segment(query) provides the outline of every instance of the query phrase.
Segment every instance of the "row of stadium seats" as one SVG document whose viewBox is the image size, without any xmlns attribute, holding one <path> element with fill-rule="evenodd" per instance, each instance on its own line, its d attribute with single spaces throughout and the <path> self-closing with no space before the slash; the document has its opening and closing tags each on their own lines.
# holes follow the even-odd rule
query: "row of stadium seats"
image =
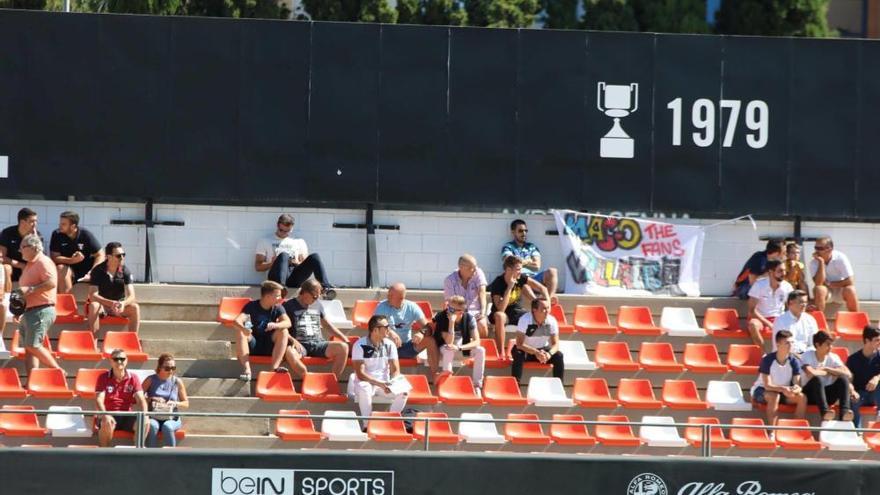
<svg viewBox="0 0 880 495">
<path fill-rule="evenodd" d="M 43 347 L 52 352 L 55 357 L 67 360 L 96 361 L 109 358 L 111 353 L 115 349 L 121 349 L 125 351 L 129 360 L 133 362 L 143 362 L 148 360 L 148 356 L 143 350 L 138 334 L 134 332 L 107 331 L 104 336 L 101 350 L 98 349 L 97 341 L 94 334 L 88 330 L 61 330 L 54 350 L 47 335 L 44 336 Z M 20 343 L 20 332 L 17 328 L 13 334 L 11 345 L 7 357 L 12 357 L 23 360 L 26 352 Z M 5 350 L 5 344 L 0 338 L 0 350 Z"/>
</svg>

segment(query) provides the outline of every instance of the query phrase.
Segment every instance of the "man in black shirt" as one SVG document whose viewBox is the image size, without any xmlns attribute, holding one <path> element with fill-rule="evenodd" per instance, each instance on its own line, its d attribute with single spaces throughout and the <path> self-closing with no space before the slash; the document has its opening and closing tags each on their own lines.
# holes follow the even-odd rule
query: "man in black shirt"
<svg viewBox="0 0 880 495">
<path fill-rule="evenodd" d="M 277 372 L 289 372 L 281 365 L 285 359 L 292 367 L 297 365 L 289 342 L 291 322 L 281 305 L 283 286 L 273 281 L 264 281 L 261 286 L 259 299 L 248 302 L 235 320 L 233 325 L 236 329 L 236 351 L 237 357 L 243 368 L 243 373 L 238 377 L 244 381 L 250 381 L 252 377 L 249 355 L 272 356 L 271 367 Z"/>
<path fill-rule="evenodd" d="M 88 308 L 88 324 L 91 331 L 96 332 L 100 329 L 99 319 L 110 315 L 128 319 L 127 331 L 138 332 L 140 316 L 139 306 L 136 300 L 132 276 L 124 262 L 125 252 L 120 242 L 109 242 L 103 251 L 107 254 L 107 259 L 92 269 L 90 280 L 90 288 Z"/>
<path fill-rule="evenodd" d="M 21 208 L 17 214 L 18 224 L 5 228 L 0 234 L 0 263 L 11 266 L 12 270 L 12 281 L 18 281 L 22 270 L 27 263 L 23 260 L 20 250 L 21 241 L 27 234 L 36 233 L 42 241 L 42 237 L 37 230 L 37 223 L 38 217 L 36 212 L 28 208 Z"/>
<path fill-rule="evenodd" d="M 72 211 L 66 211 L 60 214 L 59 228 L 52 233 L 50 244 L 50 255 L 58 270 L 58 293 L 69 293 L 74 284 L 87 276 L 92 268 L 105 260 L 104 252 L 95 236 L 87 229 L 79 227 L 80 216 Z"/>
<path fill-rule="evenodd" d="M 861 420 L 859 410 L 863 406 L 880 406 L 880 362 L 880 330 L 871 324 L 863 328 L 863 348 L 852 353 L 846 361 L 846 365 L 852 373 L 853 400 L 852 407 L 854 415 L 853 422 L 858 427 L 866 427 L 860 425 Z"/>
<path fill-rule="evenodd" d="M 483 383 L 486 350 L 480 345 L 480 340 L 476 318 L 466 310 L 466 301 L 463 296 L 455 295 L 450 298 L 448 308 L 437 313 L 433 319 L 434 325 L 433 335 L 441 356 L 441 372 L 452 373 L 453 361 L 457 353 L 474 357 L 472 380 L 479 396 Z"/>
<path fill-rule="evenodd" d="M 495 338 L 498 349 L 505 359 L 510 359 L 505 346 L 505 328 L 507 324 L 516 325 L 520 317 L 529 312 L 524 308 L 523 303 L 527 304 L 536 297 L 536 291 L 549 301 L 549 293 L 546 287 L 532 278 L 521 273 L 522 267 L 522 261 L 514 256 L 509 256 L 503 262 L 504 272 L 493 280 L 488 287 L 492 300 L 492 305 L 490 312 L 495 328 Z"/>
<path fill-rule="evenodd" d="M 325 318 L 323 307 L 318 302 L 322 292 L 322 287 L 320 283 L 312 279 L 307 279 L 302 283 L 297 297 L 286 301 L 283 306 L 292 323 L 291 335 L 294 340 L 294 353 L 302 357 L 329 358 L 332 371 L 339 380 L 345 368 L 349 350 L 347 336 Z M 327 329 L 337 340 L 327 341 L 323 336 L 322 327 Z M 305 364 L 301 364 L 301 373 L 306 374 Z"/>
</svg>

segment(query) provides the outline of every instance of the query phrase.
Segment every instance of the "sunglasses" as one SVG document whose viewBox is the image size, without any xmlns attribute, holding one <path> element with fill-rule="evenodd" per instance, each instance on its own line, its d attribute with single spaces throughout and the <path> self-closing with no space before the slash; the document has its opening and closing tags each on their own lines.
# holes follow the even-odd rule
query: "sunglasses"
<svg viewBox="0 0 880 495">
<path fill-rule="evenodd" d="M 161 369 L 165 371 L 174 371 L 176 370 L 176 366 L 163 366 Z"/>
<path fill-rule="evenodd" d="M 815 246 L 814 250 L 815 249 L 817 251 L 825 251 L 830 249 L 830 246 Z"/>
<path fill-rule="evenodd" d="M 528 233 L 528 229 L 518 229 L 517 232 L 520 233 Z"/>
<path fill-rule="evenodd" d="M 118 363 L 122 363 L 126 361 L 127 359 L 127 357 L 116 357 L 112 358 L 112 360 Z"/>
<path fill-rule="evenodd" d="M 388 329 L 391 327 L 388 325 L 378 325 L 373 328 L 384 329 Z"/>
<path fill-rule="evenodd" d="M 126 253 L 122 252 L 124 253 L 118 253 L 111 255 L 114 257 L 119 259 L 123 259 L 126 255 Z"/>
</svg>

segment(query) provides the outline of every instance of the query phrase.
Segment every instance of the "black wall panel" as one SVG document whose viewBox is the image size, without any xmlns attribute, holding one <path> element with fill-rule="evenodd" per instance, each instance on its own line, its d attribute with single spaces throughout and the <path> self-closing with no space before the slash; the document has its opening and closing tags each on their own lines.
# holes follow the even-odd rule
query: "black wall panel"
<svg viewBox="0 0 880 495">
<path fill-rule="evenodd" d="M 857 71 L 859 117 L 857 138 L 857 207 L 856 216 L 872 218 L 880 218 L 880 167 L 880 43 L 863 43 L 859 49 L 860 58 Z"/>
</svg>

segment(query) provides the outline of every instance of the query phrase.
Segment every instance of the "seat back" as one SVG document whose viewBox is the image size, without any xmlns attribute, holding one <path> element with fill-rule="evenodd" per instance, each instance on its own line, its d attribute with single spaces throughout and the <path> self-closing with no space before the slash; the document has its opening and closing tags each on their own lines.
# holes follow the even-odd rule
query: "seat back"
<svg viewBox="0 0 880 495">
<path fill-rule="evenodd" d="M 596 425 L 595 429 L 597 437 L 610 438 L 630 438 L 634 437 L 632 427 L 627 424 L 621 424 L 619 425 Z M 631 420 L 625 415 L 597 415 L 597 421 L 604 422 L 610 422 L 627 423 Z"/>
<path fill-rule="evenodd" d="M 244 297 L 223 297 L 218 308 L 217 320 L 225 325 L 230 326 L 242 311 L 244 307 L 251 299 Z"/>
<path fill-rule="evenodd" d="M 707 331 L 735 331 L 739 330 L 739 316 L 735 308 L 707 308 L 704 317 L 704 326 Z"/>
<path fill-rule="evenodd" d="M 654 326 L 654 324 L 650 309 L 645 306 L 620 306 L 618 312 L 618 325 L 623 326 L 627 324 L 642 325 Z"/>
<path fill-rule="evenodd" d="M 81 331 L 64 330 L 60 332 L 57 345 L 59 354 L 70 359 L 100 359 L 100 354 L 97 349 L 97 344 L 93 333 L 87 330 Z"/>
<path fill-rule="evenodd" d="M 39 368 L 37 369 L 32 369 L 28 378 L 28 391 L 33 395 L 39 395 L 43 393 L 70 392 L 63 371 L 63 370 L 55 368 Z"/>
<path fill-rule="evenodd" d="M 426 300 L 420 300 L 415 302 L 419 307 L 422 311 L 424 315 L 428 320 L 432 320 L 434 315 L 434 311 L 430 302 Z"/>
<path fill-rule="evenodd" d="M 552 304 L 550 314 L 556 319 L 558 324 L 562 325 L 566 325 L 568 324 L 566 316 L 564 310 L 560 304 Z"/>
<path fill-rule="evenodd" d="M 664 381 L 662 392 L 663 400 L 700 400 L 697 388 L 695 382 L 692 380 L 682 380 L 668 379 Z"/>
<path fill-rule="evenodd" d="M 735 381 L 727 381 L 711 380 L 708 384 L 706 392 L 706 401 L 715 404 L 739 403 L 744 402 L 744 399 L 740 383 Z"/>
<path fill-rule="evenodd" d="M 275 428 L 285 430 L 291 433 L 312 433 L 316 432 L 313 420 L 310 417 L 306 418 L 297 418 L 290 417 L 286 418 L 278 418 Z M 299 410 L 283 409 L 278 412 L 280 415 L 303 416 L 309 416 L 310 412 L 307 410 Z"/>
<path fill-rule="evenodd" d="M 338 323 L 349 323 L 342 303 L 339 299 L 327 300 L 322 299 L 317 302 L 322 306 L 326 319 L 330 322 L 335 324 Z"/>
<path fill-rule="evenodd" d="M 56 296 L 56 303 L 55 307 L 56 313 L 56 320 L 59 318 L 67 322 L 72 322 L 82 321 L 83 317 L 79 314 L 77 304 L 74 295 L 70 293 L 58 293 Z"/>
<path fill-rule="evenodd" d="M 829 328 L 824 312 L 817 310 L 813 310 L 808 313 L 813 316 L 817 323 L 819 330 L 828 330 Z"/>
<path fill-rule="evenodd" d="M 352 320 L 355 326 L 362 329 L 367 329 L 367 323 L 374 313 L 380 301 L 372 300 L 356 300 L 352 312 Z"/>
<path fill-rule="evenodd" d="M 725 437 L 724 432 L 721 428 L 710 428 L 710 437 L 711 445 L 721 447 L 729 447 L 731 442 Z M 694 445 L 698 445 L 702 443 L 703 437 L 703 429 L 698 426 L 690 426 L 685 428 L 685 438 Z M 703 417 L 691 416 L 687 418 L 687 423 L 695 425 L 702 425 L 706 424 L 715 425 L 720 425 L 719 419 L 715 417 Z"/>
<path fill-rule="evenodd" d="M 587 438 L 591 437 L 586 424 L 554 424 L 556 423 L 550 425 L 550 433 L 552 437 L 578 437 Z M 579 414 L 553 414 L 552 419 L 555 421 L 584 421 L 584 417 Z"/>
<path fill-rule="evenodd" d="M 541 424 L 537 423 L 505 423 L 504 426 L 505 435 L 509 438 L 514 437 L 545 437 Z M 508 420 L 517 420 L 536 421 L 540 419 L 537 414 L 527 413 L 510 413 L 506 416 Z"/>
<path fill-rule="evenodd" d="M 607 400 L 611 399 L 610 391 L 607 382 L 604 378 L 576 378 L 572 394 L 580 400 Z"/>
<path fill-rule="evenodd" d="M 6 413 L 0 412 L 0 431 L 3 431 L 7 436 L 12 436 L 17 432 L 25 433 L 30 432 L 36 433 L 38 430 L 45 434 L 45 430 L 40 427 L 36 413 L 14 413 L 8 412 Z M 34 406 L 26 405 L 3 405 L 0 411 L 35 411 Z"/>
<path fill-rule="evenodd" d="M 0 368 L 0 398 L 23 398 L 26 396 L 26 392 L 23 388 L 16 368 Z"/>
<path fill-rule="evenodd" d="M 463 421 L 459 423 L 459 434 L 470 441 L 497 443 L 504 443 L 504 437 L 498 434 L 496 424 L 488 422 L 482 422 L 478 423 L 474 422 Z M 474 419 L 483 420 L 490 420 L 494 419 L 492 415 L 488 413 L 461 413 L 460 418 L 463 420 Z"/>
<path fill-rule="evenodd" d="M 101 375 L 107 373 L 107 369 L 80 368 L 77 372 L 75 380 L 74 390 L 77 396 L 88 399 L 96 397 L 96 387 L 98 379 Z"/>
<path fill-rule="evenodd" d="M 632 358 L 628 344 L 624 341 L 599 341 L 596 346 L 596 362 L 607 361 L 632 361 Z"/>
<path fill-rule="evenodd" d="M 618 399 L 622 401 L 633 402 L 637 402 L 647 400 L 655 401 L 655 397 L 651 382 L 646 379 L 620 379 L 618 386 Z"/>
<path fill-rule="evenodd" d="M 861 334 L 862 329 L 870 323 L 867 313 L 859 311 L 854 312 L 846 311 L 839 311 L 836 316 L 836 327 L 838 332 L 847 333 L 852 333 L 857 331 Z"/>
<path fill-rule="evenodd" d="M 815 440 L 810 430 L 775 430 L 776 440 L 781 443 L 813 443 Z M 805 419 L 797 419 L 779 418 L 777 421 L 777 426 L 800 427 L 806 428 L 810 427 L 809 421 Z"/>
<path fill-rule="evenodd" d="M 416 437 L 423 438 L 425 434 L 425 425 L 428 424 L 429 440 L 432 438 L 446 438 L 454 435 L 450 422 L 446 421 L 449 416 L 444 412 L 418 412 L 416 415 L 417 418 L 431 418 L 435 420 L 429 422 L 416 420 L 413 424 L 413 433 Z"/>
<path fill-rule="evenodd" d="M 849 356 L 848 348 L 839 346 L 832 346 L 831 351 L 839 357 L 844 364 L 845 364 Z"/>
<path fill-rule="evenodd" d="M 601 305 L 580 305 L 576 306 L 573 319 L 576 326 L 586 326 L 597 325 L 601 326 L 610 325 L 610 320 L 605 306 Z"/>
<path fill-rule="evenodd" d="M 688 307 L 663 307 L 661 315 L 661 327 L 666 328 L 699 328 L 693 309 Z"/>
<path fill-rule="evenodd" d="M 340 390 L 337 378 L 333 373 L 322 373 L 310 372 L 305 375 L 302 384 L 303 394 L 309 396 L 315 397 L 329 395 L 340 395 Z"/>
<path fill-rule="evenodd" d="M 759 366 L 762 355 L 762 350 L 759 346 L 752 344 L 731 344 L 728 349 L 728 363 L 732 366 Z"/>
<path fill-rule="evenodd" d="M 720 365 L 721 363 L 719 354 L 715 344 L 709 343 L 686 343 L 683 358 L 684 364 L 699 364 Z"/>
<path fill-rule="evenodd" d="M 664 364 L 669 363 L 676 363 L 676 360 L 672 344 L 668 342 L 643 342 L 640 344 L 639 359 L 643 364 L 648 363 Z"/>
<path fill-rule="evenodd" d="M 509 376 L 487 376 L 484 378 L 483 391 L 484 397 L 521 397 L 521 393 L 519 385 L 515 377 Z"/>
<path fill-rule="evenodd" d="M 113 331 L 108 331 L 105 335 L 103 343 L 103 352 L 109 355 L 113 350 L 119 348 L 127 352 L 142 353 L 142 346 L 137 333 L 133 332 Z"/>
</svg>

